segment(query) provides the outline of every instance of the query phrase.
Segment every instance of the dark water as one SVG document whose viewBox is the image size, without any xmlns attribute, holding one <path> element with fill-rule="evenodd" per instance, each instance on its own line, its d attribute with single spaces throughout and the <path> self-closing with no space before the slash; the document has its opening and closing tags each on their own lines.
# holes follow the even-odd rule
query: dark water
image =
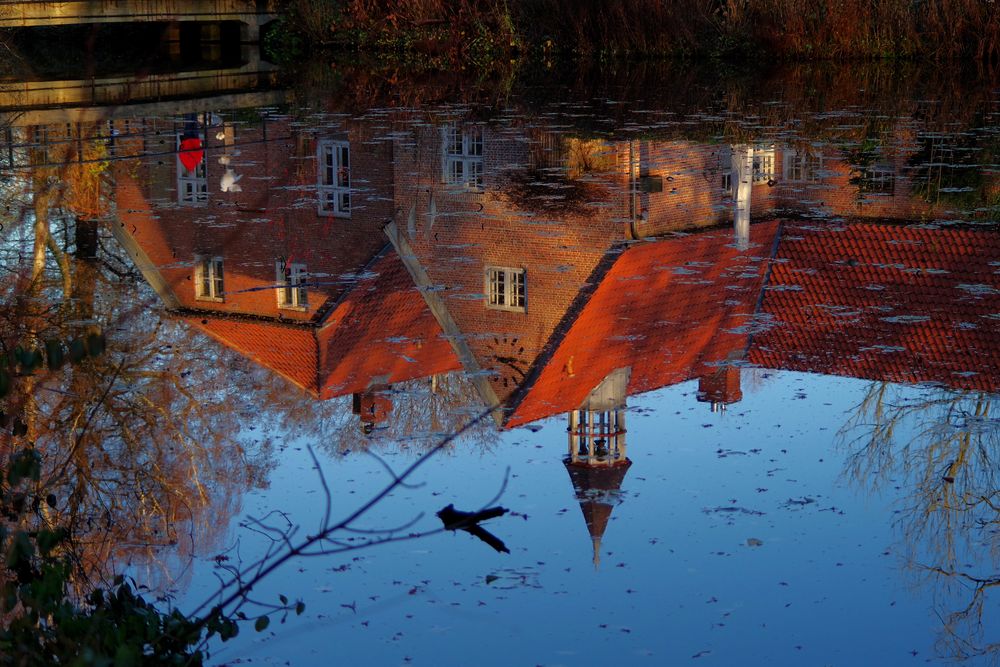
<svg viewBox="0 0 1000 667">
<path fill-rule="evenodd" d="M 212 599 L 229 567 L 248 565 L 317 530 L 351 516 L 416 461 L 412 475 L 321 546 L 328 555 L 293 558 L 253 590 L 254 601 L 303 598 L 307 612 L 212 649 L 215 664 L 629 665 L 682 663 L 816 665 L 990 663 L 998 656 L 998 391 L 1000 387 L 1000 95 L 987 77 L 912 68 L 816 67 L 756 75 L 621 66 L 612 72 L 552 72 L 479 80 L 317 64 L 313 71 L 282 74 L 251 56 L 240 65 L 119 79 L 3 82 L 4 101 L 1 340 L 6 350 L 103 334 L 108 349 L 85 363 L 14 378 L 2 401 L 6 414 L 20 414 L 58 481 L 90 581 L 124 571 L 185 613 Z M 465 532 L 443 532 L 435 513 L 450 503 L 463 511 L 501 504 L 512 513 L 485 523 L 509 554 Z"/>
</svg>

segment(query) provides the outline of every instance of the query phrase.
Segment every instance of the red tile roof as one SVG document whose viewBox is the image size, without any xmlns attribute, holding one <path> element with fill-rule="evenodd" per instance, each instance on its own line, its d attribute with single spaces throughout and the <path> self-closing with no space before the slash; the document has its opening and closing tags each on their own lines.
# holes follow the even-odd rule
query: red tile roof
<svg viewBox="0 0 1000 667">
<path fill-rule="evenodd" d="M 390 384 L 460 369 L 461 365 L 450 344 L 442 335 L 441 329 L 396 253 L 391 251 L 370 269 L 375 275 L 359 283 L 333 311 L 319 333 L 323 346 L 321 362 L 322 386 L 322 398 L 363 391 L 371 384 Z"/>
<path fill-rule="evenodd" d="M 318 350 L 314 329 L 305 325 L 295 325 L 244 318 L 221 317 L 214 313 L 183 315 L 182 320 L 201 330 L 230 348 L 260 365 L 268 368 L 317 397 L 316 375 Z"/>
<path fill-rule="evenodd" d="M 186 314 L 183 319 L 255 362 L 278 373 L 298 386 L 323 399 L 363 391 L 373 384 L 390 384 L 460 369 L 461 365 L 397 255 L 391 252 L 378 260 L 365 277 L 344 297 L 320 328 L 247 318 L 219 316 L 213 313 Z"/>
<path fill-rule="evenodd" d="M 754 311 L 778 224 L 764 223 L 751 228 L 752 247 L 744 252 L 735 247 L 731 228 L 637 244 L 623 252 L 566 333 L 532 385 L 515 406 L 505 425 L 511 427 L 577 408 L 608 374 L 619 368 L 632 367 L 628 390 L 629 395 L 688 380 L 731 358 L 741 356 L 748 342 L 748 327 Z"/>
<path fill-rule="evenodd" d="M 774 318 L 774 326 L 755 338 L 749 361 L 763 366 L 896 382 L 937 382 L 953 388 L 1000 391 L 1000 234 L 994 231 L 952 228 L 933 229 L 908 226 L 857 224 L 836 227 L 786 223 L 762 308 Z"/>
</svg>

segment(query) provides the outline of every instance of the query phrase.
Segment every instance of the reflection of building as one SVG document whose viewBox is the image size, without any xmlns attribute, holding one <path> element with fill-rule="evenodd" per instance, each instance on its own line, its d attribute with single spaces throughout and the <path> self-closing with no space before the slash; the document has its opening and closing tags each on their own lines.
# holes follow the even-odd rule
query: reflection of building
<svg viewBox="0 0 1000 667">
<path fill-rule="evenodd" d="M 578 409 L 570 411 L 568 429 L 569 451 L 564 461 L 571 479 L 593 543 L 593 561 L 596 568 L 599 564 L 601 542 L 613 509 L 620 499 L 620 487 L 631 462 L 626 455 L 625 403 L 630 369 L 622 368 L 611 372 L 587 397 Z"/>
<path fill-rule="evenodd" d="M 608 526 L 614 507 L 621 502 L 621 485 L 631 464 L 631 460 L 623 459 L 619 464 L 611 466 L 577 465 L 568 460 L 565 463 L 578 501 L 592 541 L 594 567 L 599 567 L 601 543 Z"/>
<path fill-rule="evenodd" d="M 213 113 L 198 120 L 217 124 L 204 130 L 203 166 L 208 191 L 189 207 L 176 179 L 192 172 L 178 160 L 162 160 L 155 147 L 177 135 L 177 126 L 146 120 L 135 133 L 142 157 L 116 164 L 116 201 L 122 224 L 116 231 L 150 282 L 178 317 L 319 398 L 355 394 L 371 398 L 371 414 L 360 415 L 363 424 L 383 421 L 392 402 L 377 387 L 454 370 L 459 365 L 436 323 L 379 228 L 392 213 L 391 180 L 383 175 L 392 155 L 391 143 L 373 141 L 365 129 L 352 126 L 332 132 L 298 131 L 285 119 L 264 118 L 236 125 Z M 233 170 L 240 175 L 241 186 L 217 182 Z M 365 150 L 351 156 L 351 145 L 365 144 Z"/>
<path fill-rule="evenodd" d="M 992 323 L 1000 309 L 994 260 L 1000 253 L 995 232 L 951 228 L 917 229 L 889 222 L 933 214 L 937 206 L 913 188 L 912 151 L 848 151 L 823 145 L 721 144 L 674 139 L 586 139 L 511 123 L 486 123 L 447 116 L 437 124 L 406 124 L 406 132 L 385 131 L 396 121 L 346 121 L 326 129 L 302 129 L 281 118 L 224 125 L 204 134 L 207 193 L 199 206 L 179 206 L 175 162 L 147 156 L 116 172 L 118 208 L 134 254 L 167 302 L 193 325 L 320 397 L 353 394 L 355 411 L 366 430 L 393 419 L 391 384 L 463 368 L 503 429 L 568 414 L 569 468 L 593 537 L 599 542 L 629 463 L 625 453 L 625 398 L 631 395 L 697 379 L 697 398 L 718 410 L 742 399 L 741 372 L 748 365 L 991 390 L 1000 382 L 1000 360 Z M 177 126 L 143 125 L 144 153 L 176 138 Z M 850 218 L 848 222 L 819 226 L 797 219 L 805 210 Z M 231 170 L 242 179 L 239 188 L 215 186 Z"/>
</svg>

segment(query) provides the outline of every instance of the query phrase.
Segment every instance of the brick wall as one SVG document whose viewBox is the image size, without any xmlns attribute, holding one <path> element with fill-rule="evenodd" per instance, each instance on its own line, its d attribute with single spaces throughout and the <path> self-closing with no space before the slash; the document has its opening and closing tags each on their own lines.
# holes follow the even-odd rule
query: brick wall
<svg viewBox="0 0 1000 667">
<path fill-rule="evenodd" d="M 284 119 L 270 119 L 266 123 L 234 124 L 230 149 L 209 129 L 205 152 L 208 192 L 204 205 L 178 204 L 177 181 L 178 159 L 172 152 L 180 126 L 149 120 L 143 126 L 144 158 L 116 164 L 117 206 L 121 220 L 157 266 L 184 307 L 302 320 L 313 319 L 328 301 L 343 292 L 346 278 L 358 272 L 387 242 L 380 228 L 392 214 L 391 142 L 374 138 L 370 129 L 356 122 L 323 129 L 303 129 Z M 349 140 L 351 150 L 352 204 L 350 219 L 320 215 L 317 206 L 317 139 Z M 305 265 L 309 275 L 307 310 L 278 309 L 275 263 L 278 258 Z M 195 255 L 224 257 L 225 293 L 224 302 L 196 300 L 193 280 Z M 227 154 L 242 192 L 221 192 L 220 181 L 227 169 L 218 159 Z"/>
</svg>

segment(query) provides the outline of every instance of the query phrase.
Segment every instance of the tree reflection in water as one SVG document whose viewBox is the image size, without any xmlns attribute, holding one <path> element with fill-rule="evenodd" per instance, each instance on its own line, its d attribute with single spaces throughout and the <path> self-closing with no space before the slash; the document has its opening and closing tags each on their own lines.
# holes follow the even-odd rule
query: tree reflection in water
<svg viewBox="0 0 1000 667">
<path fill-rule="evenodd" d="M 99 238 L 93 210 L 82 210 L 64 197 L 67 170 L 38 167 L 28 177 L 9 183 L 11 201 L 32 201 L 27 212 L 8 202 L 2 251 L 0 343 L 6 355 L 16 348 L 45 350 L 46 341 L 67 341 L 104 331 L 108 343 L 106 352 L 63 367 L 14 374 L 10 390 L 0 403 L 4 413 L 26 425 L 26 442 L 32 443 L 44 462 L 39 486 L 54 498 L 53 506 L 41 506 L 40 520 L 46 527 L 63 526 L 72 533 L 83 591 L 130 567 L 146 585 L 163 587 L 180 584 L 192 555 L 216 550 L 230 518 L 238 511 L 241 497 L 248 489 L 265 483 L 269 462 L 269 442 L 260 442 L 249 452 L 237 438 L 242 416 L 252 411 L 253 392 L 236 391 L 243 384 L 233 379 L 249 373 L 246 363 L 233 358 L 220 365 L 217 350 L 204 339 L 189 337 L 182 324 L 164 317 L 152 305 L 154 297 L 105 239 Z M 5 460 L 16 448 L 9 427 L 0 434 Z M 32 149 L 33 164 L 48 164 L 52 159 Z"/>
<path fill-rule="evenodd" d="M 984 655 L 1000 660 L 1000 638 L 991 635 L 989 592 L 1000 584 L 997 568 L 1000 563 L 1000 478 L 1000 419 L 996 414 L 996 395 L 977 391 L 927 388 L 915 396 L 900 385 L 873 382 L 856 412 L 840 433 L 847 447 L 846 474 L 857 484 L 874 490 L 891 484 L 904 489 L 897 517 L 904 561 L 916 578 L 935 588 L 935 610 L 944 625 L 937 646 L 942 655 L 961 660 Z"/>
</svg>

